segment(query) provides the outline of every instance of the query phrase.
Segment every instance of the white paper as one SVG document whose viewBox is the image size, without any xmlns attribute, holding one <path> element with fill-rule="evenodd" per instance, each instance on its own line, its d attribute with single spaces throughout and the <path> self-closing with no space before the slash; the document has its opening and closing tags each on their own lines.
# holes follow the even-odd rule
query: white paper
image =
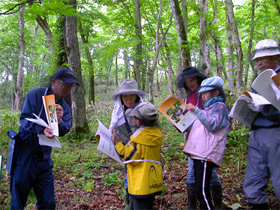
<svg viewBox="0 0 280 210">
<path fill-rule="evenodd" d="M 180 121 L 177 122 L 176 127 L 182 132 L 186 131 L 186 129 L 188 129 L 193 123 L 197 118 L 197 116 L 193 113 L 191 111 L 187 111 L 187 113 L 181 115 Z"/>
<path fill-rule="evenodd" d="M 259 113 L 254 111 L 248 107 L 248 103 L 247 99 L 245 100 L 243 100 L 247 97 L 248 99 L 249 97 L 245 95 L 243 95 L 239 97 L 233 106 L 229 114 L 229 118 L 230 117 L 238 120 L 244 124 L 249 128 L 251 128 L 251 124 L 258 114 Z"/>
<path fill-rule="evenodd" d="M 61 148 L 61 146 L 60 142 L 57 137 L 51 138 L 53 139 L 46 137 L 46 136 L 42 134 L 38 134 L 39 140 L 39 144 L 43 146 L 49 146 L 54 147 Z"/>
<path fill-rule="evenodd" d="M 115 146 L 113 142 L 111 137 L 111 133 L 109 129 L 102 123 L 98 120 L 99 124 L 98 130 L 97 131 L 95 135 L 99 140 L 99 143 L 97 149 L 106 155 L 110 157 L 118 162 L 123 164 L 123 162 L 116 151 Z"/>
<path fill-rule="evenodd" d="M 36 118 L 37 119 L 29 118 L 25 118 L 25 119 L 35 123 L 42 126 L 47 128 L 52 129 L 47 123 L 38 116 L 37 115 L 33 113 L 33 114 Z"/>
<path fill-rule="evenodd" d="M 280 111 L 280 104 L 278 100 L 276 95 L 279 94 L 275 92 L 271 85 L 273 83 L 274 83 L 272 79 L 270 78 L 275 75 L 276 75 L 275 71 L 271 70 L 273 69 L 268 69 L 259 74 L 252 84 L 252 88 L 255 90 L 264 97 L 276 108 Z"/>
<path fill-rule="evenodd" d="M 237 99 L 232 108 L 230 112 L 229 117 L 234 118 L 238 120 L 244 124 L 249 128 L 251 128 L 251 125 L 254 120 L 258 114 L 259 108 L 264 105 L 270 104 L 270 102 L 260 95 L 250 92 L 245 92 L 251 96 L 249 98 L 247 95 L 243 94 Z"/>
</svg>

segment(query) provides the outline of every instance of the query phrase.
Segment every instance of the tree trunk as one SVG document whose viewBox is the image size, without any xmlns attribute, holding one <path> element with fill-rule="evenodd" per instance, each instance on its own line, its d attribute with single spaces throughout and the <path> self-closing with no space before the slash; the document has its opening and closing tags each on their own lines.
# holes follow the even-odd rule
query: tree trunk
<svg viewBox="0 0 280 210">
<path fill-rule="evenodd" d="M 130 78 L 129 69 L 129 59 L 125 48 L 123 52 L 124 57 L 125 69 L 125 79 Z"/>
<path fill-rule="evenodd" d="M 135 28 L 136 36 L 138 40 L 135 51 L 134 66 L 134 71 L 135 79 L 139 85 L 140 88 L 140 78 L 141 78 L 140 74 L 142 71 L 143 66 L 142 53 L 142 31 L 141 20 L 140 9 L 140 5 L 138 0 L 134 0 L 135 8 L 135 18 L 137 22 L 136 21 Z"/>
<path fill-rule="evenodd" d="M 82 45 L 85 52 L 86 58 L 88 63 L 89 73 L 89 79 L 88 77 L 89 83 L 89 94 L 88 98 L 89 100 L 89 104 L 93 103 L 94 105 L 95 101 L 95 97 L 94 78 L 94 74 L 93 61 L 91 57 L 90 52 L 88 45 L 88 39 L 86 39 L 83 29 L 82 24 L 80 23 L 78 23 L 78 28 L 80 32 L 81 36 L 82 44 L 84 45 Z"/>
<path fill-rule="evenodd" d="M 220 45 L 220 41 L 218 36 L 216 36 L 215 29 L 213 30 L 211 30 L 210 34 L 213 40 L 215 48 L 215 52 L 216 58 L 217 67 L 215 67 L 217 70 L 217 75 L 224 78 L 226 81 L 228 78 L 227 73 L 228 72 L 224 71 L 224 65 L 222 55 L 222 51 Z M 211 2 L 213 10 L 213 19 L 211 23 L 212 26 L 214 26 L 218 20 L 217 9 L 216 1 L 214 2 L 211 0 Z M 224 72 L 224 76 L 223 74 Z"/>
<path fill-rule="evenodd" d="M 59 40 L 57 44 L 58 51 L 57 54 L 57 62 L 56 64 L 58 69 L 63 67 L 67 68 L 68 66 L 67 54 L 65 44 L 65 25 L 66 17 L 61 15 L 58 20 L 57 23 L 57 31 L 59 38 Z M 71 97 L 66 97 L 66 101 L 71 107 Z"/>
<path fill-rule="evenodd" d="M 14 109 L 16 110 L 20 110 L 23 102 L 23 98 L 22 94 L 23 90 L 23 77 L 24 59 L 25 46 L 24 35 L 24 23 L 25 25 L 24 16 L 25 8 L 23 5 L 19 10 L 19 31 L 20 29 L 19 36 L 19 61 L 17 77 L 17 82 L 15 92 L 15 98 Z"/>
<path fill-rule="evenodd" d="M 118 58 L 118 54 L 116 54 L 115 63 L 115 69 L 116 67 L 115 72 L 115 81 L 117 87 L 118 85 L 118 61 L 117 63 Z"/>
<path fill-rule="evenodd" d="M 162 1 L 160 0 L 160 5 L 157 18 L 156 31 L 156 44 L 155 55 L 153 60 L 152 67 L 149 73 L 149 101 L 153 103 L 153 81 L 155 69 L 157 64 L 158 60 L 159 51 L 162 45 L 166 35 L 171 25 L 172 21 L 170 19 L 170 23 L 167 28 L 165 32 L 163 33 L 162 34 L 160 41 L 159 38 L 159 32 L 160 28 L 162 28 L 160 21 L 160 19 L 162 12 Z"/>
<path fill-rule="evenodd" d="M 200 50 L 201 68 L 202 72 L 207 75 L 209 74 L 210 65 L 209 46 L 209 44 L 207 40 L 206 29 L 206 22 L 207 8 L 207 4 L 206 0 L 200 0 L 200 31 L 199 35 L 201 44 Z"/>
<path fill-rule="evenodd" d="M 237 62 L 236 87 L 238 92 L 240 92 L 242 90 L 243 86 L 243 54 L 239 37 L 237 26 L 236 21 L 235 23 L 233 8 L 232 0 L 227 0 L 227 7 L 228 11 L 227 13 L 229 17 L 230 24 L 232 28 L 232 32 L 233 38 L 235 44 L 237 56 Z"/>
<path fill-rule="evenodd" d="M 180 49 L 179 58 L 179 72 L 182 71 L 183 68 L 190 65 L 190 53 L 188 48 L 185 47 L 188 46 L 186 30 L 185 29 L 183 20 L 180 9 L 178 0 L 170 0 L 170 3 L 174 19 L 176 28 L 179 45 Z"/>
<path fill-rule="evenodd" d="M 81 86 L 76 86 L 72 88 L 72 116 L 73 118 L 72 131 L 77 134 L 80 133 L 88 133 L 89 129 L 86 117 L 85 98 L 85 93 L 83 85 L 81 69 L 80 55 L 78 42 L 77 31 L 77 20 L 76 16 L 66 16 L 65 27 L 65 35 L 66 49 L 69 67 L 71 69 L 75 72 L 75 75 Z M 69 3 L 71 5 L 76 9 L 76 0 L 70 0 Z"/>
<path fill-rule="evenodd" d="M 228 46 L 227 50 L 228 54 L 228 69 L 229 79 L 228 86 L 229 90 L 233 91 L 235 82 L 234 81 L 234 65 L 233 50 L 234 50 L 232 46 L 233 46 L 233 44 L 231 30 L 232 32 L 231 27 L 229 23 L 229 17 L 226 13 L 226 22 L 227 28 L 226 26 L 227 38 Z"/>
<path fill-rule="evenodd" d="M 245 68 L 244 85 L 245 87 L 247 86 L 248 76 L 249 67 L 252 57 L 251 59 L 252 44 L 254 33 L 254 20 L 255 4 L 255 0 L 252 0 L 251 19 L 251 26 L 249 42 L 248 47 L 247 56 L 247 60 Z"/>
<path fill-rule="evenodd" d="M 167 44 L 166 43 L 165 41 L 163 44 L 166 50 L 166 55 L 164 55 L 164 50 L 163 53 L 162 53 L 165 60 L 167 64 L 168 68 L 167 72 L 168 82 L 169 93 L 170 95 L 174 95 L 172 80 L 172 75 L 173 73 L 171 59 L 171 55 L 170 50 Z"/>
</svg>

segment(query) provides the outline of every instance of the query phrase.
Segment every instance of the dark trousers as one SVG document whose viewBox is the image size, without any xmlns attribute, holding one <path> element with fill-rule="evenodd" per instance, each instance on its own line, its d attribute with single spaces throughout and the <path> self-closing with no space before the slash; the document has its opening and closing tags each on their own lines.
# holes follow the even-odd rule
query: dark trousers
<svg viewBox="0 0 280 210">
<path fill-rule="evenodd" d="M 198 160 L 194 159 L 195 180 L 196 185 L 197 197 L 200 203 L 200 208 L 201 210 L 205 209 L 210 210 L 210 209 L 214 209 L 212 202 L 212 200 L 210 190 L 210 182 L 213 168 L 216 167 L 216 164 L 202 160 Z"/>
<path fill-rule="evenodd" d="M 142 198 L 140 199 L 136 198 L 132 198 L 133 204 L 133 209 L 136 210 L 147 210 L 152 209 L 153 205 L 153 204 L 155 197 L 153 196 L 154 197 Z"/>
<path fill-rule="evenodd" d="M 31 188 L 33 188 L 37 201 L 36 205 L 38 209 L 55 209 L 54 183 L 52 170 L 53 166 L 53 161 L 49 158 L 43 159 L 45 158 L 30 155 L 25 153 L 20 153 L 15 164 L 14 172 L 10 180 L 11 202 L 10 210 L 19 209 L 24 209 Z"/>
</svg>

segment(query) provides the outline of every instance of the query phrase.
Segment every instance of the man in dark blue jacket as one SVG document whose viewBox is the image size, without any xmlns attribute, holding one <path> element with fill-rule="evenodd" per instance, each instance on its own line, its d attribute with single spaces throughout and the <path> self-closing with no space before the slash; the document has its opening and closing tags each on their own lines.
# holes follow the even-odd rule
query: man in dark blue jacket
<svg viewBox="0 0 280 210">
<path fill-rule="evenodd" d="M 59 135 L 62 136 L 69 132 L 71 124 L 71 114 L 70 109 L 66 102 L 61 99 L 65 97 L 71 92 L 71 87 L 75 84 L 79 85 L 73 71 L 65 68 L 61 68 L 54 73 L 51 80 L 51 85 L 45 89 L 43 88 L 31 89 L 26 96 L 21 110 L 19 134 L 21 138 L 16 142 L 17 154 L 14 158 L 14 163 L 11 173 L 10 187 L 11 195 L 11 209 L 24 209 L 31 187 L 33 189 L 37 199 L 37 209 L 55 209 L 54 181 L 52 172 L 53 164 L 51 157 L 52 148 L 49 146 L 43 146 L 39 144 L 38 134 L 43 134 L 50 139 L 55 137 L 52 130 L 28 121 L 26 118 L 34 118 L 33 113 L 34 113 L 47 122 L 46 114 L 41 96 L 54 94 L 56 103 L 56 108 L 59 131 Z"/>
<path fill-rule="evenodd" d="M 247 158 L 248 162 L 243 186 L 245 195 L 248 199 L 251 206 L 255 209 L 268 209 L 268 197 L 266 192 L 267 184 L 271 175 L 273 188 L 276 195 L 280 200 L 280 121 L 280 112 L 273 105 L 265 105 L 260 111 L 257 117 L 252 124 L 252 129 L 249 141 L 248 157 Z M 268 69 L 273 69 L 277 74 L 280 70 L 279 61 L 280 49 L 275 40 L 266 39 L 258 42 L 255 48 L 255 53 L 253 60 L 256 64 L 257 67 L 261 72 Z"/>
</svg>

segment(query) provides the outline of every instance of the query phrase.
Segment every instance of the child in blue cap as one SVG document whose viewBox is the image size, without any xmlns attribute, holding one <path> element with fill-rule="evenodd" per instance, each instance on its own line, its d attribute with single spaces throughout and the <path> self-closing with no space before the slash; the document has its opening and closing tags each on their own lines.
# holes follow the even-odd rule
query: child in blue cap
<svg viewBox="0 0 280 210">
<path fill-rule="evenodd" d="M 197 195 L 200 204 L 200 209 L 214 209 L 212 202 L 210 191 L 210 181 L 213 168 L 221 166 L 223 155 L 225 150 L 227 133 L 228 128 L 230 123 L 228 115 L 228 110 L 225 104 L 225 95 L 223 89 L 223 80 L 217 76 L 208 78 L 202 81 L 200 88 L 198 92 L 201 96 L 204 103 L 204 111 L 190 103 L 186 105 L 187 109 L 193 112 L 197 115 L 197 119 L 193 124 L 191 128 L 187 143 L 183 151 L 194 160 L 195 179 Z"/>
</svg>

